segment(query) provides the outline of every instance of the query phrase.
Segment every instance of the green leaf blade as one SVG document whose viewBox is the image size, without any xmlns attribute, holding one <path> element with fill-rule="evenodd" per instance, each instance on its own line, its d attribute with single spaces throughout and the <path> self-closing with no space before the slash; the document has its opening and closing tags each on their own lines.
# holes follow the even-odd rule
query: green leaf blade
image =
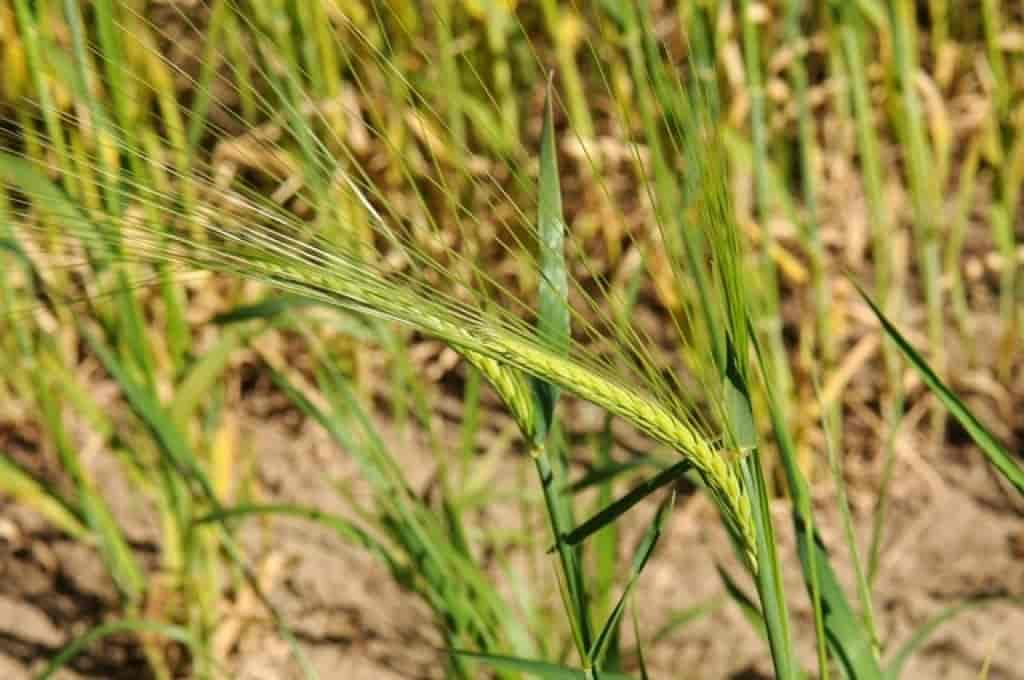
<svg viewBox="0 0 1024 680">
<path fill-rule="evenodd" d="M 570 340 L 570 317 L 568 303 L 568 277 L 564 254 L 565 227 L 556 151 L 553 114 L 553 88 L 549 80 L 541 142 L 538 187 L 539 196 L 537 224 L 539 275 L 537 330 L 542 340 L 561 355 L 567 353 Z M 558 388 L 542 380 L 534 379 L 533 383 L 541 408 L 546 433 L 553 426 L 554 408 L 558 393 Z"/>
<path fill-rule="evenodd" d="M 792 516 L 804 580 L 811 598 L 819 634 L 823 631 L 828 646 L 840 662 L 847 677 L 861 679 L 882 678 L 882 670 L 875 655 L 870 635 L 860 619 L 856 615 L 840 585 L 831 564 L 830 556 L 814 526 L 809 485 L 798 464 L 795 450 L 775 391 L 768 379 L 769 372 L 759 343 L 754 342 L 758 365 L 765 381 L 769 414 L 776 437 L 793 507 Z"/>
<path fill-rule="evenodd" d="M 78 514 L 57 492 L 38 480 L 5 454 L 0 453 L 0 491 L 11 496 L 18 502 L 33 508 L 60 529 L 77 540 L 87 540 L 88 530 Z"/>
<path fill-rule="evenodd" d="M 496 670 L 524 673 L 528 676 L 542 680 L 591 680 L 592 676 L 588 676 L 585 671 L 555 664 L 513 657 L 478 653 L 460 650 L 452 650 L 455 655 L 470 660 L 474 660 L 485 664 Z M 599 677 L 605 680 L 632 680 L 630 676 L 619 673 L 609 672 L 601 672 Z"/>
<path fill-rule="evenodd" d="M 938 376 L 924 359 L 884 314 L 859 285 L 858 291 L 881 324 L 886 334 L 896 345 L 929 388 L 967 432 L 991 463 L 1019 492 L 1024 493 L 1024 470 L 1010 453 Z"/>
<path fill-rule="evenodd" d="M 638 503 L 659 489 L 681 478 L 692 466 L 689 460 L 683 460 L 644 482 L 567 534 L 563 539 L 567 544 L 575 546 L 613 522 Z"/>
</svg>

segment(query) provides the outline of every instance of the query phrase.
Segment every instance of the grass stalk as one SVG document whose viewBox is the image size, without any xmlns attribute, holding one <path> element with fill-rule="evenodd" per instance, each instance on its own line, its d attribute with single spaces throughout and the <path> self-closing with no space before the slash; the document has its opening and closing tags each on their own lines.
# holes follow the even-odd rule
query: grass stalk
<svg viewBox="0 0 1024 680">
<path fill-rule="evenodd" d="M 945 362 L 943 301 L 939 244 L 940 228 L 939 217 L 936 212 L 941 193 L 931 174 L 932 156 L 923 125 L 924 115 L 917 92 L 917 44 L 913 5 L 905 0 L 898 0 L 890 9 L 895 48 L 896 69 L 901 98 L 901 111 L 900 130 L 906 141 L 909 181 L 915 216 L 914 231 L 920 265 L 920 275 L 925 293 L 929 347 L 933 357 L 933 364 L 940 373 L 944 372 Z M 946 411 L 937 403 L 932 412 L 932 445 L 938 445 L 944 435 Z"/>
<path fill-rule="evenodd" d="M 764 246 L 760 260 L 759 288 L 764 297 L 758 311 L 757 323 L 765 329 L 769 350 L 780 395 L 790 395 L 792 390 L 792 380 L 790 375 L 783 341 L 778 299 L 778 276 L 772 254 L 776 247 L 774 235 L 768 221 L 771 198 L 767 167 L 766 102 L 761 63 L 759 34 L 749 0 L 741 0 L 739 7 L 745 71 L 747 79 L 747 92 L 750 99 L 750 122 L 753 153 L 754 203 L 754 219 L 759 225 L 764 238 Z"/>
</svg>

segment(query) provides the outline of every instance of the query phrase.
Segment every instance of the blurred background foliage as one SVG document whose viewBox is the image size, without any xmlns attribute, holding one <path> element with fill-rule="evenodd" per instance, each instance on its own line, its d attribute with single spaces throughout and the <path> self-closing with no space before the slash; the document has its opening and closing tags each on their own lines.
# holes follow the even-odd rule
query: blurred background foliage
<svg viewBox="0 0 1024 680">
<path fill-rule="evenodd" d="M 544 549 L 544 533 L 488 529 L 478 522 L 502 457 L 517 455 L 516 435 L 480 378 L 439 342 L 356 315 L 325 312 L 251 281 L 131 261 L 112 238 L 109 253 L 60 236 L 60 215 L 71 209 L 113 231 L 135 218 L 184 232 L 205 214 L 247 216 L 238 205 L 256 195 L 277 205 L 335 247 L 378 253 L 397 272 L 409 266 L 372 225 L 377 213 L 453 271 L 475 261 L 499 282 L 493 301 L 516 310 L 536 295 L 538 273 L 511 256 L 507 242 L 531 239 L 546 74 L 555 73 L 555 114 L 570 273 L 582 288 L 629 302 L 594 323 L 622 314 L 653 340 L 666 372 L 683 365 L 669 320 L 697 304 L 697 291 L 676 286 L 657 222 L 689 219 L 669 212 L 678 162 L 663 90 L 677 75 L 651 72 L 651 50 L 716 82 L 735 213 L 747 243 L 755 329 L 764 342 L 805 473 L 813 480 L 828 477 L 827 440 L 847 456 L 889 469 L 896 431 L 919 435 L 923 456 L 966 439 L 880 337 L 848 278 L 861 282 L 1003 441 L 1019 446 L 1022 423 L 1016 405 L 1024 392 L 1020 193 L 1024 172 L 1024 14 L 1017 3 L 895 0 L 640 3 L 474 0 L 364 2 L 267 0 L 7 0 L 0 5 L 0 170 L 0 353 L 0 475 L 4 494 L 41 512 L 56 528 L 98 549 L 125 617 L 159 622 L 192 653 L 138 629 L 145 668 L 164 678 L 189 665 L 198 676 L 214 676 L 232 662 L 221 611 L 224 599 L 260 592 L 259 576 L 236 537 L 245 514 L 290 514 L 332 524 L 347 540 L 380 556 L 397 580 L 423 596 L 445 633 L 438 643 L 558 659 L 566 640 L 544 636 L 559 618 L 542 600 L 513 606 L 480 565 L 520 543 Z M 239 436 L 239 421 L 254 418 L 321 422 L 373 487 L 344 518 L 278 504 L 253 475 L 255 449 Z M 570 466 L 589 468 L 616 452 L 652 450 L 636 433 L 583 416 L 564 419 Z M 434 495 L 416 491 L 402 460 L 371 423 L 382 413 L 389 427 L 419 431 L 441 487 Z M 612 605 L 616 536 L 594 551 L 600 601 Z M 95 469 L 96 455 L 113 457 L 130 493 L 120 497 Z M 156 534 L 131 535 L 122 518 L 133 511 L 155 517 Z M 869 552 L 874 566 L 884 524 L 887 471 Z M 537 516 L 537 498 L 512 498 L 524 518 Z M 360 191 L 336 178 L 337 167 L 358 180 Z M 473 279 L 468 270 L 427 284 Z M 596 354 L 615 350 L 581 335 Z M 594 484 L 607 504 L 610 482 Z M 34 175 L 11 159 L 33 160 Z"/>
</svg>

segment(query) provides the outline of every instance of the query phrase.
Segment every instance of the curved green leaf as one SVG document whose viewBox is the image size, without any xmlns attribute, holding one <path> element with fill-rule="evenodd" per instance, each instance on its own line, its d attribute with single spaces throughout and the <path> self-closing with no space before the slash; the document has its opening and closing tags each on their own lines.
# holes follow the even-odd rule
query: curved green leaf
<svg viewBox="0 0 1024 680">
<path fill-rule="evenodd" d="M 564 536 L 564 543 L 575 546 L 593 534 L 607 526 L 642 500 L 661 488 L 681 478 L 692 466 L 690 460 L 683 460 L 644 482 Z"/>
<path fill-rule="evenodd" d="M 245 504 L 220 509 L 194 520 L 196 525 L 225 521 L 237 517 L 268 515 L 291 516 L 319 523 L 336 531 L 342 538 L 369 550 L 381 557 L 393 568 L 398 563 L 381 544 L 358 526 L 341 516 L 302 506 L 286 504 Z"/>
<path fill-rule="evenodd" d="M 666 516 L 670 513 L 674 505 L 675 495 L 671 494 L 660 506 L 640 543 L 637 548 L 631 567 L 628 581 L 616 605 L 611 612 L 589 651 L 588 657 L 591 665 L 599 667 L 608 643 L 613 637 L 617 629 L 630 594 L 637 580 L 642 572 L 654 550 L 661 535 Z"/>
<path fill-rule="evenodd" d="M 1011 454 L 934 372 L 923 358 L 887 318 L 861 287 L 855 283 L 858 291 L 878 319 L 889 338 L 895 343 L 929 388 L 940 400 L 950 413 L 956 418 L 998 471 L 1023 494 L 1024 492 L 1024 470 Z"/>
<path fill-rule="evenodd" d="M 794 508 L 792 515 L 804 580 L 815 607 L 816 625 L 823 628 L 829 648 L 840 663 L 846 676 L 860 680 L 882 678 L 882 671 L 874 652 L 872 641 L 863 624 L 850 605 L 832 567 L 829 554 L 813 524 L 809 486 L 797 462 L 795 451 L 782 413 L 770 382 L 764 356 L 755 337 L 753 344 L 766 389 L 769 414 L 780 452 L 780 457 Z"/>
<path fill-rule="evenodd" d="M 75 510 L 54 490 L 30 474 L 5 454 L 0 453 L 0 491 L 10 495 L 18 502 L 34 509 L 59 528 L 74 538 L 80 540 L 88 540 L 88 530 Z"/>
</svg>

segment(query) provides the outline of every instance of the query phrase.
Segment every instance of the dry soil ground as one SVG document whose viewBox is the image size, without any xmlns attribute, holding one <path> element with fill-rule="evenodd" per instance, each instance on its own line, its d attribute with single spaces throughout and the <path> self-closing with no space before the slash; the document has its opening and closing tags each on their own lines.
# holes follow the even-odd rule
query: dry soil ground
<svg viewBox="0 0 1024 680">
<path fill-rule="evenodd" d="M 883 640 L 902 642 L 919 625 L 952 603 L 978 593 L 1024 593 L 1024 530 L 1020 505 L 1007 495 L 969 448 L 922 454 L 922 443 L 905 437 L 898 442 L 895 493 L 875 599 Z M 288 619 L 323 679 L 441 678 L 437 638 L 428 610 L 414 597 L 401 591 L 372 559 L 340 541 L 331 531 L 305 523 L 276 520 L 246 525 L 243 542 L 258 560 L 265 587 Z M 110 613 L 115 593 L 93 550 L 54 533 L 32 512 L 8 504 L 0 508 L 0 679 L 25 679 L 75 634 Z M 694 605 L 722 591 L 714 562 L 730 560 L 728 545 L 709 505 L 697 495 L 681 501 L 660 547 L 638 588 L 637 605 L 643 629 L 655 630 L 672 611 Z M 975 609 L 944 625 L 907 667 L 906 678 L 976 678 L 987 660 L 991 680 L 1024 678 L 1019 652 L 1024 641 L 1024 610 L 1000 602 Z M 277 499 L 314 504 L 326 510 L 345 511 L 333 483 L 356 476 L 354 466 L 318 432 L 306 425 L 298 437 L 278 422 L 254 419 L 242 427 L 244 441 L 253 446 L 261 484 Z M 734 606 L 725 604 L 647 651 L 654 678 L 770 678 L 765 648 Z M 226 604 L 218 644 L 233 650 L 230 676 L 246 680 L 301 677 L 285 643 L 273 632 L 264 612 L 251 597 L 241 596 Z M 127 640 L 113 640 L 80 657 L 64 678 L 144 678 L 140 652 Z M 89 461 L 118 503 L 117 511 L 140 548 L 156 555 L 151 543 L 158 534 L 148 512 L 131 499 L 112 461 L 97 453 Z M 800 647 L 811 664 L 810 612 L 801 591 L 786 506 L 776 507 Z M 851 497 L 862 542 L 867 535 L 881 465 L 850 463 Z M 817 509 L 823 535 L 845 565 L 840 523 L 830 483 L 817 485 Z M 426 483 L 431 468 L 416 440 L 396 434 L 392 442 L 414 483 Z M 636 535 L 645 511 L 641 509 L 625 525 Z"/>
</svg>

